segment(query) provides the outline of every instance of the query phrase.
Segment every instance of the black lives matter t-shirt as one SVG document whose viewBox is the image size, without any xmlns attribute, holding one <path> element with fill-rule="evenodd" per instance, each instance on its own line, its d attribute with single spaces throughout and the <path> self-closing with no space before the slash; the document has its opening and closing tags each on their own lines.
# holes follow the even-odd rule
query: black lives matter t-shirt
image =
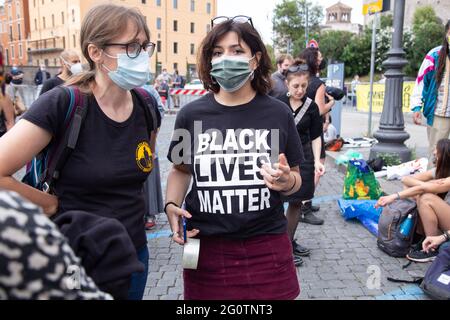
<svg viewBox="0 0 450 320">
<path fill-rule="evenodd" d="M 146 242 L 144 223 L 145 206 L 143 188 L 143 184 L 153 167 L 151 156 L 149 133 L 149 128 L 146 122 L 143 106 L 139 105 L 140 101 L 133 95 L 133 110 L 131 115 L 126 121 L 119 123 L 114 121 L 104 114 L 93 95 L 88 95 L 88 101 L 87 114 L 82 126 L 76 146 L 64 166 L 59 179 L 55 185 L 55 193 L 59 200 L 58 214 L 71 210 L 80 210 L 119 220 L 126 228 L 136 248 L 144 246 Z M 62 136 L 64 120 L 69 106 L 69 94 L 62 88 L 56 88 L 43 94 L 24 115 L 25 119 L 46 130 L 54 137 Z"/>
<path fill-rule="evenodd" d="M 175 130 L 169 150 L 168 158 L 173 164 L 187 164 L 193 176 L 192 187 L 185 200 L 187 210 L 193 215 L 188 221 L 188 229 L 197 228 L 202 236 L 220 236 L 232 238 L 245 238 L 265 234 L 278 234 L 286 232 L 286 221 L 280 194 L 267 188 L 259 172 L 262 162 L 273 163 L 278 162 L 278 155 L 284 152 L 291 167 L 298 166 L 303 160 L 302 147 L 292 114 L 288 107 L 280 101 L 265 95 L 256 95 L 254 99 L 247 104 L 230 107 L 217 103 L 213 94 L 209 94 L 181 108 L 175 123 Z"/>
</svg>

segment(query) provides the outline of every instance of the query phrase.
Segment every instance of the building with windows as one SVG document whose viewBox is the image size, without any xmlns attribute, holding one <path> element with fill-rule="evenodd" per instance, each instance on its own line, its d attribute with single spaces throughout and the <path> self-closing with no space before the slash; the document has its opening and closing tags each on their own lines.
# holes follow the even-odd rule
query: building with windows
<svg viewBox="0 0 450 320">
<path fill-rule="evenodd" d="M 151 41 L 155 43 L 157 47 L 151 61 L 151 71 L 159 73 L 161 69 L 165 68 L 170 72 L 177 68 L 181 74 L 195 74 L 196 50 L 202 39 L 210 29 L 210 20 L 217 15 L 217 0 L 110 0 L 109 2 L 138 8 L 145 16 L 151 33 Z M 30 35 L 28 43 L 28 50 L 33 66 L 43 62 L 51 66 L 57 65 L 60 53 L 66 49 L 73 49 L 81 53 L 80 44 L 80 33 L 81 23 L 88 10 L 99 2 L 95 0 L 28 0 L 29 6 L 29 15 Z"/>
<path fill-rule="evenodd" d="M 26 65 L 29 61 L 29 57 L 27 53 L 27 40 L 30 32 L 28 2 L 27 0 L 5 0 L 4 3 L 0 8 L 0 31 L 1 51 L 3 55 L 5 65 L 13 65 L 11 64 Z"/>
</svg>

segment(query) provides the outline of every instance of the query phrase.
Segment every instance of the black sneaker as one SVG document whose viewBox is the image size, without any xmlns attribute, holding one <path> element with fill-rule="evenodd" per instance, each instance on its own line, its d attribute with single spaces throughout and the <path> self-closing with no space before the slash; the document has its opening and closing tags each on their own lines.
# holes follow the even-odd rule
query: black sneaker
<svg viewBox="0 0 450 320">
<path fill-rule="evenodd" d="M 294 263 L 295 267 L 299 267 L 303 265 L 304 262 L 302 258 L 299 256 L 294 255 L 293 257 L 294 261 Z"/>
<path fill-rule="evenodd" d="M 295 241 L 297 240 L 293 240 L 292 243 L 293 250 L 293 254 L 296 256 L 309 256 L 310 254 L 310 249 L 307 248 L 302 246 Z"/>
<path fill-rule="evenodd" d="M 438 250 L 432 251 L 431 249 L 428 253 L 422 250 L 413 250 L 408 253 L 406 257 L 410 260 L 412 261 L 421 263 L 430 262 L 434 260 L 438 254 Z"/>
<path fill-rule="evenodd" d="M 320 206 L 317 206 L 311 205 L 311 208 L 312 212 L 316 212 L 320 211 Z"/>
<path fill-rule="evenodd" d="M 324 221 L 324 220 L 317 217 L 311 212 L 313 211 L 306 212 L 306 213 L 302 211 L 300 215 L 299 222 L 302 222 L 307 224 L 316 225 L 323 225 Z"/>
</svg>

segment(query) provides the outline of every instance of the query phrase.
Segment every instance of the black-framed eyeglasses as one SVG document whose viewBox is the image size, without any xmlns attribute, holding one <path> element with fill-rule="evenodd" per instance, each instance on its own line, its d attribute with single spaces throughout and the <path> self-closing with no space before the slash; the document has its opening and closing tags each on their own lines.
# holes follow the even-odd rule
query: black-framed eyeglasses
<svg viewBox="0 0 450 320">
<path fill-rule="evenodd" d="M 238 16 L 231 17 L 223 16 L 219 16 L 211 20 L 211 28 L 212 28 L 216 25 L 218 25 L 224 22 L 231 20 L 234 22 L 239 23 L 248 23 L 254 28 L 253 24 L 252 19 L 251 17 L 242 15 L 238 15 Z"/>
<path fill-rule="evenodd" d="M 306 72 L 310 70 L 309 69 L 307 64 L 302 64 L 298 65 L 292 66 L 288 68 L 287 73 L 288 73 Z"/>
<path fill-rule="evenodd" d="M 127 55 L 129 58 L 134 59 L 138 57 L 142 50 L 143 50 L 148 53 L 148 54 L 150 58 L 153 54 L 155 50 L 156 44 L 152 42 L 147 42 L 141 45 L 139 42 L 132 42 L 128 43 L 108 43 L 103 46 L 121 46 L 126 47 L 126 51 Z"/>
</svg>

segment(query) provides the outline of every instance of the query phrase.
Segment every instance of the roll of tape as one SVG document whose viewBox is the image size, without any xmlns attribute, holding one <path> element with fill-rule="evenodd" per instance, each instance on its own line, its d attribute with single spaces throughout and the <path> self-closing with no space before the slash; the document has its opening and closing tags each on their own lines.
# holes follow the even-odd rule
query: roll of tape
<svg viewBox="0 0 450 320">
<path fill-rule="evenodd" d="M 182 264 L 184 269 L 193 269 L 193 270 L 197 269 L 199 257 L 200 247 L 200 240 L 198 239 L 188 238 L 186 243 L 184 244 L 183 255 Z"/>
</svg>

